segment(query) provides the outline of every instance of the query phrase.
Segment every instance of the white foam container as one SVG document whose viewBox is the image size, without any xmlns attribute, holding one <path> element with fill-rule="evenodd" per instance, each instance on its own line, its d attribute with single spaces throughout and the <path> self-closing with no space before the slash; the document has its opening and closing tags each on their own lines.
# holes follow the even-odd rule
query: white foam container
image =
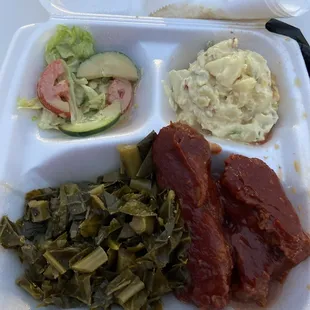
<svg viewBox="0 0 310 310">
<path fill-rule="evenodd" d="M 119 144 L 136 142 L 153 129 L 157 131 L 176 117 L 170 108 L 161 83 L 171 69 L 187 68 L 189 63 L 195 60 L 198 52 L 211 40 L 216 42 L 237 36 L 240 41 L 240 48 L 253 50 L 263 55 L 267 60 L 272 72 L 276 75 L 281 97 L 279 112 L 280 118 L 269 141 L 262 145 L 254 146 L 208 137 L 210 141 L 219 143 L 223 150 L 220 155 L 214 156 L 213 165 L 215 170 L 223 169 L 223 160 L 232 153 L 261 158 L 278 173 L 288 196 L 295 207 L 305 230 L 310 231 L 310 121 L 310 90 L 309 79 L 301 53 L 296 42 L 288 38 L 267 32 L 262 22 L 238 23 L 234 22 L 144 18 L 139 18 L 88 14 L 80 15 L 63 14 L 53 15 L 47 23 L 24 27 L 17 31 L 13 39 L 0 75 L 0 92 L 1 96 L 0 119 L 1 148 L 0 155 L 0 216 L 6 214 L 15 220 L 23 214 L 23 196 L 25 192 L 34 188 L 49 186 L 55 186 L 68 181 L 90 180 L 118 166 L 118 155 L 115 147 Z M 132 58 L 137 65 L 143 69 L 143 76 L 135 98 L 138 107 L 130 120 L 100 134 L 87 138 L 71 138 L 59 132 L 45 132 L 38 129 L 35 122 L 32 122 L 30 113 L 16 110 L 16 101 L 18 97 L 34 97 L 37 80 L 44 67 L 43 55 L 45 44 L 55 31 L 56 24 L 76 25 L 83 27 L 92 33 L 95 39 L 97 51 L 110 50 L 118 50 Z M 273 294 L 268 309 L 281 310 L 310 310 L 310 258 L 291 271 L 284 285 Z M 0 247 L 0 308 L 10 310 L 35 309 L 37 303 L 23 291 L 15 285 L 15 280 L 24 270 L 15 254 Z M 164 301 L 164 310 L 188 310 L 196 307 L 179 303 L 174 297 L 168 296 Z M 255 306 L 242 306 L 234 304 L 226 309 L 255 309 Z"/>
</svg>

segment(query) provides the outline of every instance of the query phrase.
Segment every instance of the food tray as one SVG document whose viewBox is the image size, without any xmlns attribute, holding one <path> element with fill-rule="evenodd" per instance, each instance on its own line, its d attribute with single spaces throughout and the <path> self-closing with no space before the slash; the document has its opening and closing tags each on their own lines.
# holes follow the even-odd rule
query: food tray
<svg viewBox="0 0 310 310">
<path fill-rule="evenodd" d="M 168 72 L 173 69 L 187 68 L 189 63 L 195 60 L 198 52 L 206 46 L 208 41 L 218 42 L 230 38 L 237 37 L 240 41 L 240 48 L 253 50 L 263 55 L 277 78 L 281 98 L 279 111 L 280 119 L 267 143 L 260 145 L 248 145 L 210 137 L 206 139 L 221 145 L 223 152 L 213 157 L 213 168 L 215 172 L 223 168 L 223 160 L 231 154 L 236 153 L 264 160 L 278 175 L 301 220 L 304 229 L 309 232 L 310 228 L 310 144 L 309 129 L 310 106 L 308 102 L 310 95 L 309 80 L 302 56 L 296 42 L 288 38 L 270 33 L 264 29 L 263 23 L 234 23 L 218 21 L 172 20 L 145 18 L 80 16 L 79 18 L 55 17 L 43 24 L 23 28 L 18 31 L 14 38 L 0 76 L 0 90 L 2 102 L 0 109 L 0 127 L 2 148 L 0 154 L 0 216 L 6 214 L 15 221 L 23 213 L 23 193 L 37 187 L 54 186 L 70 181 L 92 180 L 97 176 L 118 167 L 117 144 L 137 142 L 152 130 L 157 131 L 175 119 L 174 112 L 170 109 L 161 81 L 167 79 Z M 87 138 L 76 138 L 68 137 L 59 132 L 46 132 L 39 130 L 27 112 L 17 110 L 16 101 L 18 97 L 34 97 L 37 80 L 44 67 L 44 60 L 43 56 L 45 44 L 55 31 L 56 24 L 74 25 L 83 27 L 92 33 L 96 42 L 96 50 L 116 50 L 125 53 L 142 69 L 143 75 L 136 92 L 135 103 L 137 107 L 130 119 L 100 134 Z M 284 285 L 274 293 L 268 309 L 283 310 L 296 309 L 303 310 L 310 309 L 310 259 L 293 268 Z M 35 309 L 37 303 L 15 285 L 15 280 L 22 272 L 22 267 L 15 254 L 0 248 L 0 304 L 3 309 Z M 190 310 L 196 307 L 178 302 L 174 297 L 168 296 L 164 301 L 164 309 Z M 246 309 L 248 306 L 232 305 L 226 309 Z"/>
</svg>

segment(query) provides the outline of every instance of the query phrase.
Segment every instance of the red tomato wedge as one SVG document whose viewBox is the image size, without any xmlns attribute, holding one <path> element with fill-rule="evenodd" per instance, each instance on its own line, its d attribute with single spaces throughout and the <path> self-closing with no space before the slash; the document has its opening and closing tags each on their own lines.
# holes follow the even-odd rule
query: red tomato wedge
<svg viewBox="0 0 310 310">
<path fill-rule="evenodd" d="M 120 101 L 121 103 L 122 109 L 122 113 L 125 113 L 130 107 L 133 101 L 133 87 L 131 83 L 127 80 L 121 79 L 114 79 L 109 86 L 108 91 L 108 101 L 110 104 L 115 101 Z"/>
<path fill-rule="evenodd" d="M 65 118 L 71 118 L 69 99 L 70 101 L 70 87 L 68 79 L 62 79 L 67 75 L 66 64 L 60 59 L 58 59 L 48 65 L 45 70 L 42 74 L 38 82 L 37 87 L 37 94 L 40 101 L 45 108 L 58 115 Z"/>
</svg>

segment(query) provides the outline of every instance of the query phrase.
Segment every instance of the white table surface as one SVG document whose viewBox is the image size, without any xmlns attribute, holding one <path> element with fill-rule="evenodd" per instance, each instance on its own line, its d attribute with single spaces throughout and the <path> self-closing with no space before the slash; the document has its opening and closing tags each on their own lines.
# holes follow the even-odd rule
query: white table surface
<svg viewBox="0 0 310 310">
<path fill-rule="evenodd" d="M 1 0 L 0 19 L 0 68 L 13 35 L 17 29 L 24 25 L 43 22 L 48 19 L 49 16 L 47 12 L 43 9 L 38 0 Z M 310 42 L 310 12 L 301 17 L 284 20 L 296 26 L 302 30 L 306 38 Z"/>
</svg>

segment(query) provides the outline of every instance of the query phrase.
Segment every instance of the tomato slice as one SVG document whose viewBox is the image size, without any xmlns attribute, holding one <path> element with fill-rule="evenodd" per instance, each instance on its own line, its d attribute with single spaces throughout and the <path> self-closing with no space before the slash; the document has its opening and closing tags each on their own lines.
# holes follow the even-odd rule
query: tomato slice
<svg viewBox="0 0 310 310">
<path fill-rule="evenodd" d="M 45 108 L 58 115 L 65 118 L 71 118 L 69 99 L 70 101 L 70 88 L 69 81 L 65 78 L 67 73 L 66 66 L 62 59 L 58 59 L 48 65 L 42 74 L 38 82 L 37 87 L 37 94 L 40 101 Z"/>
<path fill-rule="evenodd" d="M 110 104 L 117 100 L 121 102 L 122 109 L 122 113 L 124 113 L 129 109 L 132 104 L 133 100 L 133 87 L 131 83 L 127 80 L 123 79 L 114 79 L 109 86 L 108 91 L 108 101 Z"/>
</svg>

